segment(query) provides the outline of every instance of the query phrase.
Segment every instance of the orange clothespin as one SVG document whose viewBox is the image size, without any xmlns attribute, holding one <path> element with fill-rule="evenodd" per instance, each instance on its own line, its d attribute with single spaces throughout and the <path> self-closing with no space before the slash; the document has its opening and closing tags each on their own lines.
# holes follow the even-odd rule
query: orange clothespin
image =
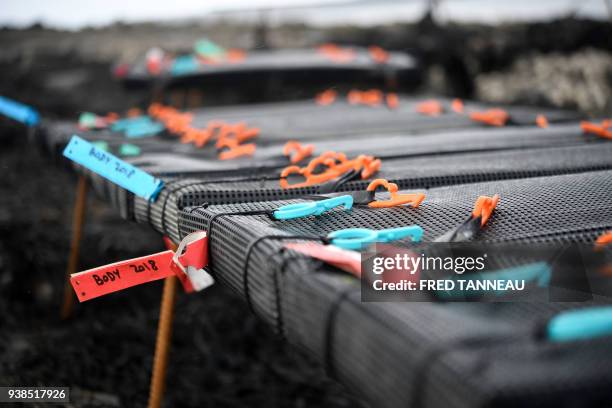
<svg viewBox="0 0 612 408">
<path fill-rule="evenodd" d="M 391 197 L 389 200 L 379 201 L 373 201 L 368 204 L 369 207 L 376 208 L 387 208 L 409 204 L 414 208 L 418 207 L 425 197 L 424 193 L 418 193 L 402 194 L 398 193 L 398 187 L 396 183 L 391 183 L 384 179 L 376 179 L 369 184 L 367 188 L 367 192 L 375 192 L 377 188 L 382 186 L 390 193 Z"/>
<path fill-rule="evenodd" d="M 193 117 L 191 113 L 179 113 L 175 114 L 172 114 L 170 118 L 165 121 L 166 128 L 173 133 L 183 133 L 190 125 L 192 121 Z"/>
<path fill-rule="evenodd" d="M 236 140 L 239 144 L 252 139 L 258 136 L 260 131 L 258 128 L 248 128 L 244 122 L 233 124 L 223 124 L 219 130 L 218 137 L 216 145 L 217 148 L 222 147 L 226 139 L 231 139 Z"/>
<path fill-rule="evenodd" d="M 398 108 L 399 104 L 399 98 L 397 94 L 395 93 L 388 93 L 386 96 L 386 102 L 387 106 L 391 109 L 395 109 Z"/>
<path fill-rule="evenodd" d="M 283 151 L 283 155 L 290 157 L 290 162 L 294 164 L 300 162 L 306 158 L 311 156 L 314 150 L 314 145 L 310 144 L 306 145 L 302 145 L 296 141 L 290 141 L 285 144 Z M 295 153 L 292 155 L 293 151 Z"/>
<path fill-rule="evenodd" d="M 228 49 L 224 57 L 227 62 L 234 64 L 243 62 L 246 58 L 246 53 L 244 50 L 240 49 Z"/>
<path fill-rule="evenodd" d="M 496 193 L 493 197 L 483 196 L 478 197 L 473 210 L 472 215 L 473 218 L 481 217 L 481 227 L 485 225 L 496 207 L 499 201 L 500 197 Z"/>
<path fill-rule="evenodd" d="M 327 43 L 329 44 L 324 44 L 318 47 L 318 51 L 323 54 L 331 60 L 338 63 L 345 62 L 349 62 L 354 60 L 356 56 L 354 50 L 347 48 L 340 47 L 335 44 Z"/>
<path fill-rule="evenodd" d="M 291 188 L 305 187 L 326 182 L 341 176 L 352 170 L 361 172 L 360 176 L 363 180 L 369 178 L 380 170 L 381 161 L 371 156 L 361 155 L 349 161 L 343 153 L 328 151 L 311 160 L 306 167 L 301 168 L 298 166 L 288 166 L 281 172 L 280 179 L 280 185 L 282 189 Z M 287 178 L 294 174 L 302 176 L 305 180 L 302 182 L 290 185 Z M 324 170 L 316 172 L 322 168 Z"/>
<path fill-rule="evenodd" d="M 362 95 L 362 103 L 371 106 L 376 106 L 381 104 L 383 99 L 383 93 L 379 90 L 375 89 L 371 89 L 371 90 L 363 92 Z"/>
<path fill-rule="evenodd" d="M 290 185 L 287 178 L 293 174 L 303 176 L 302 168 L 296 165 L 292 165 L 285 168 L 281 171 L 279 178 L 280 187 L 283 189 L 294 188 L 306 186 L 306 182 L 302 183 L 298 183 Z"/>
<path fill-rule="evenodd" d="M 149 115 L 153 117 L 162 121 L 165 121 L 174 112 L 173 108 L 167 107 L 161 104 L 158 103 L 154 103 L 149 106 L 148 111 Z"/>
<path fill-rule="evenodd" d="M 207 128 L 203 129 L 193 128 L 190 126 L 183 130 L 181 140 L 180 138 L 181 143 L 194 143 L 196 147 L 200 148 L 206 145 L 214 136 L 216 131 L 220 129 L 224 124 L 224 122 L 212 120 L 207 123 Z"/>
<path fill-rule="evenodd" d="M 195 142 L 197 139 L 197 132 L 199 132 L 199 129 L 194 128 L 190 126 L 183 130 L 180 140 L 181 143 L 185 144 Z"/>
<path fill-rule="evenodd" d="M 196 147 L 200 148 L 204 146 L 212 136 L 211 137 L 211 132 L 207 129 L 200 129 L 189 126 L 188 128 L 183 131 L 180 141 L 182 143 L 193 143 Z"/>
<path fill-rule="evenodd" d="M 366 179 L 378 172 L 381 166 L 381 160 L 367 155 L 360 155 L 354 159 L 350 160 L 347 159 L 345 153 L 327 152 L 321 155 L 326 158 L 324 162 L 328 167 L 328 172 L 334 172 L 336 177 L 342 175 L 351 170 L 360 171 L 361 179 Z"/>
<path fill-rule="evenodd" d="M 390 57 L 388 52 L 382 48 L 378 46 L 370 46 L 369 48 L 368 46 L 368 51 L 371 58 L 376 62 L 381 64 L 385 63 L 389 60 L 389 56 Z"/>
<path fill-rule="evenodd" d="M 142 115 L 142 111 L 141 109 L 136 107 L 133 107 L 127 110 L 126 116 L 129 118 L 137 117 Z"/>
<path fill-rule="evenodd" d="M 350 90 L 347 95 L 347 99 L 348 103 L 352 105 L 361 103 L 361 91 L 357 90 Z"/>
<path fill-rule="evenodd" d="M 597 238 L 596 242 L 595 240 L 595 245 L 597 249 L 599 249 L 611 244 L 612 244 L 612 231 L 607 231 Z"/>
<path fill-rule="evenodd" d="M 316 95 L 315 100 L 315 101 L 318 105 L 325 106 L 329 105 L 335 102 L 337 96 L 337 92 L 336 91 L 332 89 L 328 89 Z"/>
<path fill-rule="evenodd" d="M 347 98 L 349 104 L 363 104 L 371 106 L 381 105 L 383 98 L 383 93 L 379 90 L 373 89 L 366 91 L 352 90 L 348 93 Z"/>
<path fill-rule="evenodd" d="M 594 251 L 602 251 L 608 246 L 612 244 L 612 231 L 607 231 L 597 238 L 594 247 Z M 599 270 L 599 272 L 605 275 L 612 276 L 612 264 L 608 263 L 602 266 Z"/>
<path fill-rule="evenodd" d="M 157 117 L 159 114 L 159 113 L 163 108 L 163 106 L 161 104 L 157 103 L 154 103 L 150 104 L 147 110 L 148 114 L 153 117 Z"/>
<path fill-rule="evenodd" d="M 361 176 L 362 179 L 367 179 L 371 177 L 379 171 L 382 165 L 382 161 L 371 156 L 366 156 L 364 160 L 363 160 Z"/>
<path fill-rule="evenodd" d="M 215 120 L 208 121 L 206 129 L 204 129 L 197 133 L 196 137 L 195 142 L 196 147 L 203 147 L 211 140 L 215 137 L 215 135 L 225 124 L 224 122 Z"/>
<path fill-rule="evenodd" d="M 492 109 L 482 112 L 474 112 L 470 114 L 470 118 L 474 121 L 482 123 L 493 126 L 504 126 L 509 119 L 509 114 L 505 110 L 501 109 Z"/>
<path fill-rule="evenodd" d="M 548 120 L 547 119 L 544 115 L 540 114 L 536 116 L 536 125 L 541 128 L 548 128 L 549 124 Z"/>
<path fill-rule="evenodd" d="M 224 147 L 228 147 L 230 148 L 219 153 L 218 158 L 221 160 L 227 160 L 234 159 L 246 156 L 251 156 L 255 153 L 256 149 L 255 143 L 241 144 L 232 139 L 227 139 Z"/>
<path fill-rule="evenodd" d="M 443 112 L 443 108 L 440 102 L 436 100 L 428 100 L 418 104 L 416 108 L 417 112 L 424 115 L 433 116 L 438 116 Z"/>
<path fill-rule="evenodd" d="M 328 151 L 313 159 L 304 168 L 294 165 L 286 167 L 281 173 L 280 178 L 280 185 L 282 189 L 305 187 L 325 182 L 333 179 L 341 175 L 340 168 L 337 162 L 344 164 L 348 161 L 345 154 Z M 294 174 L 302 176 L 305 180 L 302 182 L 289 185 L 287 178 Z M 316 171 L 321 168 L 325 169 L 321 173 Z"/>
<path fill-rule="evenodd" d="M 115 112 L 108 112 L 104 118 L 104 119 L 107 123 L 111 123 L 116 121 L 119 119 L 119 115 Z"/>
<path fill-rule="evenodd" d="M 458 98 L 454 98 L 451 104 L 451 108 L 454 112 L 462 114 L 464 111 L 464 104 L 462 100 Z"/>
<path fill-rule="evenodd" d="M 592 134 L 603 138 L 612 139 L 612 130 L 610 130 L 610 126 L 611 122 L 610 120 L 605 120 L 600 124 L 598 124 L 586 121 L 581 121 L 580 125 L 584 133 Z"/>
</svg>

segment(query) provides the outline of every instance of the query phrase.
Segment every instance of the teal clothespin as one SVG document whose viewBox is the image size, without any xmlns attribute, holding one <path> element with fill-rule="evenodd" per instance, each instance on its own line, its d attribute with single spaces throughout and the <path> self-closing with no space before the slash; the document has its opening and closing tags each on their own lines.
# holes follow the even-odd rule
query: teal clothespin
<svg viewBox="0 0 612 408">
<path fill-rule="evenodd" d="M 202 39 L 197 41 L 194 45 L 194 49 L 195 53 L 202 56 L 206 58 L 211 58 L 215 59 L 223 57 L 226 53 L 225 49 L 221 47 L 213 42 L 207 39 Z"/>
<path fill-rule="evenodd" d="M 344 206 L 344 210 L 351 210 L 353 203 L 353 197 L 350 195 L 343 195 L 336 197 L 314 202 L 310 202 L 291 204 L 283 206 L 275 210 L 273 213 L 274 218 L 280 220 L 284 220 L 304 217 L 312 215 L 318 216 L 329 210 L 339 206 Z"/>
<path fill-rule="evenodd" d="M 377 242 L 385 243 L 394 241 L 409 237 L 411 237 L 412 242 L 420 242 L 423 235 L 423 229 L 417 225 L 413 225 L 403 227 L 379 230 L 375 230 L 364 228 L 357 228 L 345 229 L 332 232 L 328 236 L 332 241 L 330 242 L 334 245 L 344 249 L 358 250 L 370 244 Z"/>
<path fill-rule="evenodd" d="M 179 76 L 189 74 L 197 71 L 200 65 L 194 55 L 182 55 L 176 57 L 171 66 L 170 73 L 174 76 Z"/>
<path fill-rule="evenodd" d="M 563 312 L 559 313 L 548 322 L 546 329 L 546 333 L 549 340 L 559 342 L 582 340 L 612 335 L 612 306 L 601 306 Z"/>
<path fill-rule="evenodd" d="M 139 138 L 156 135 L 164 130 L 164 125 L 158 122 L 153 120 L 148 116 L 138 116 L 140 117 L 122 119 L 115 122 L 111 127 L 112 131 L 123 132 L 127 138 Z"/>
<path fill-rule="evenodd" d="M 119 151 L 119 155 L 122 156 L 131 156 L 129 157 L 139 156 L 141 153 L 141 148 L 138 146 L 131 144 L 125 143 L 120 146 Z"/>
</svg>

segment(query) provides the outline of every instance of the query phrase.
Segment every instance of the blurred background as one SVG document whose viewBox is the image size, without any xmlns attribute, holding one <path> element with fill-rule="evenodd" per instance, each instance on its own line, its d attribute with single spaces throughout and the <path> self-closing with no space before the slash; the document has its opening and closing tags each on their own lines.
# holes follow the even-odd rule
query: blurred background
<svg viewBox="0 0 612 408">
<path fill-rule="evenodd" d="M 410 55 L 419 66 L 410 93 L 438 94 L 497 103 L 534 104 L 578 110 L 587 116 L 600 117 L 612 113 L 612 0 L 516 0 L 508 1 L 464 0 L 395 1 L 345 0 L 294 1 L 270 0 L 176 0 L 169 2 L 95 0 L 84 2 L 57 0 L 52 2 L 0 0 L 0 94 L 35 106 L 44 117 L 76 120 L 80 112 L 122 111 L 151 99 L 151 87 L 127 86 L 116 78 L 116 68 L 143 59 L 154 46 L 174 55 L 189 52 L 202 37 L 222 47 L 253 51 L 313 47 L 326 43 L 380 47 Z M 60 321 L 59 308 L 69 243 L 75 177 L 28 147 L 21 130 L 7 119 L 0 120 L 0 290 L 0 385 L 73 386 L 73 406 L 145 406 L 161 291 L 159 281 L 79 306 L 73 320 Z M 323 371 L 298 350 L 287 347 L 249 313 L 241 301 L 218 286 L 199 296 L 179 296 L 168 385 L 167 406 L 353 406 L 363 403 L 323 375 Z M 80 263 L 83 269 L 156 251 L 162 248 L 160 236 L 145 226 L 126 223 L 91 196 Z M 204 91 L 198 103 L 203 106 L 304 97 L 297 90 L 272 88 L 265 92 L 251 90 L 238 80 L 212 92 Z"/>
<path fill-rule="evenodd" d="M 4 95 L 17 97 L 49 112 L 65 115 L 84 110 L 100 111 L 119 110 L 135 102 L 134 95 L 127 98 L 110 74 L 112 66 L 142 58 L 153 46 L 175 54 L 190 50 L 198 39 L 207 38 L 223 47 L 248 50 L 311 47 L 324 43 L 380 46 L 387 50 L 408 52 L 422 63 L 421 90 L 495 102 L 534 103 L 577 109 L 587 113 L 600 114 L 610 111 L 612 9 L 609 0 L 522 0 L 489 2 L 484 0 L 415 0 L 399 1 L 339 0 L 299 1 L 261 0 L 207 1 L 184 0 L 153 4 L 141 0 L 126 2 L 116 0 L 87 2 L 64 1 L 42 4 L 33 0 L 17 1 L 4 0 L 0 17 L 0 89 Z M 215 98 L 208 97 L 208 103 L 215 103 Z"/>
</svg>

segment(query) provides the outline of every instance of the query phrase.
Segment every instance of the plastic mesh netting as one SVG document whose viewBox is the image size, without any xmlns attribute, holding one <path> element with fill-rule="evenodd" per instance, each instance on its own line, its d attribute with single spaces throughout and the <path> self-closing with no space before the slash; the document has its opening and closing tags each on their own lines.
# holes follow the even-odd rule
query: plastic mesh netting
<svg viewBox="0 0 612 408">
<path fill-rule="evenodd" d="M 402 188 L 415 188 L 426 189 L 447 185 L 471 183 L 493 180 L 502 180 L 610 169 L 612 164 L 609 158 L 612 153 L 612 147 L 608 144 L 587 145 L 562 148 L 498 151 L 486 153 L 477 153 L 385 160 L 381 171 L 371 178 L 384 178 L 397 184 Z M 251 175 L 247 178 L 238 176 L 233 182 L 229 177 L 218 183 L 214 177 L 210 178 L 168 180 L 167 185 L 154 204 L 138 197 L 134 198 L 134 216 L 137 221 L 152 224 L 157 230 L 178 239 L 177 220 L 178 213 L 181 208 L 205 203 L 216 204 L 238 202 L 265 201 L 283 199 L 321 193 L 318 186 L 301 188 L 281 189 L 277 178 L 263 177 L 258 179 L 256 175 Z M 348 182 L 338 187 L 337 191 L 352 191 L 365 190 L 371 179 Z"/>
<path fill-rule="evenodd" d="M 609 339 L 595 340 L 580 344 L 553 344 L 536 337 L 538 326 L 556 312 L 577 305 L 548 303 L 457 304 L 453 303 L 361 303 L 359 282 L 330 267 L 283 248 L 283 236 L 321 236 L 335 230 L 352 227 L 386 228 L 417 223 L 425 229 L 425 241 L 431 240 L 464 220 L 478 195 L 500 193 L 501 200 L 492 219 L 477 239 L 483 242 L 591 242 L 602 232 L 612 227 L 611 197 L 612 172 L 606 171 L 444 187 L 428 190 L 426 199 L 418 209 L 406 208 L 376 209 L 358 207 L 349 212 L 332 211 L 319 217 L 286 221 L 274 221 L 263 215 L 217 215 L 229 213 L 275 208 L 288 201 L 223 205 L 184 209 L 180 219 L 181 235 L 206 228 L 210 235 L 209 247 L 214 275 L 245 298 L 256 312 L 290 341 L 307 349 L 325 363 L 328 372 L 360 392 L 378 406 L 448 406 L 452 407 L 538 405 L 563 406 L 579 396 L 586 405 L 601 403 L 604 387 L 611 386 L 610 359 L 600 360 L 612 343 Z"/>
</svg>

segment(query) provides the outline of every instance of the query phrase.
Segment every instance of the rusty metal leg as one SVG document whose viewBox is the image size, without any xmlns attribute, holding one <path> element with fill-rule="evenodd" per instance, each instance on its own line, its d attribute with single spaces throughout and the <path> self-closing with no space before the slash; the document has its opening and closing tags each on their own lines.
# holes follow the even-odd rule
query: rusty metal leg
<svg viewBox="0 0 612 408">
<path fill-rule="evenodd" d="M 165 383 L 168 360 L 174 315 L 174 308 L 176 293 L 176 289 L 177 277 L 171 276 L 165 279 L 160 311 L 156 343 L 152 377 L 151 378 L 148 408 L 160 408 L 162 403 L 165 390 Z"/>
<path fill-rule="evenodd" d="M 163 293 L 161 303 L 156 343 L 152 375 L 150 385 L 148 408 L 160 408 L 163 401 L 168 361 L 174 315 L 174 308 L 176 295 L 177 277 L 171 276 L 164 280 Z M 169 249 L 176 250 L 176 245 L 167 245 Z"/>
<path fill-rule="evenodd" d="M 80 175 L 78 181 L 76 191 L 76 195 L 73 213 L 72 233 L 70 250 L 67 269 L 65 286 L 64 287 L 63 302 L 60 315 L 61 319 L 68 319 L 72 314 L 75 300 L 73 291 L 69 281 L 70 275 L 77 272 L 83 223 L 84 223 L 88 187 L 85 175 Z"/>
</svg>

